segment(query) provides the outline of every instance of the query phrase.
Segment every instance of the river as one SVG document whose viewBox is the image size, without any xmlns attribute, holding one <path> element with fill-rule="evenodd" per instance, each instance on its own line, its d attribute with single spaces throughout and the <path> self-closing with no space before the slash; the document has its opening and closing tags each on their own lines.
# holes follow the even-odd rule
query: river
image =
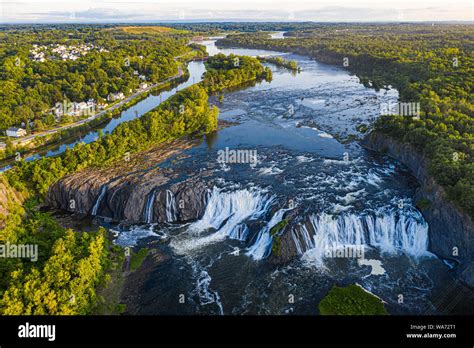
<svg viewBox="0 0 474 348">
<path fill-rule="evenodd" d="M 181 225 L 173 223 L 173 197 L 169 197 L 169 224 L 109 225 L 106 221 L 96 220 L 118 233 L 115 244 L 155 248 L 168 256 L 144 274 L 140 282 L 128 285 L 128 292 L 140 294 L 127 302 L 127 312 L 136 314 L 318 314 L 317 305 L 332 286 L 356 283 L 383 299 L 391 314 L 432 314 L 456 311 L 468 300 L 459 296 L 456 301 L 446 301 L 447 289 L 456 292 L 459 286 L 445 263 L 428 251 L 428 226 L 412 200 L 418 182 L 403 166 L 388 158 L 364 151 L 352 137 L 361 137 L 356 125 L 370 122 L 379 114 L 382 103 L 397 101 L 398 93 L 394 89 L 375 91 L 360 84 L 357 78 L 341 68 L 321 64 L 304 56 L 263 50 L 217 48 L 213 39 L 203 42 L 211 56 L 218 53 L 245 55 L 281 55 L 297 61 L 303 71 L 296 73 L 270 65 L 274 80 L 243 89 L 225 93 L 224 99 L 211 98 L 211 103 L 218 105 L 221 119 L 238 123 L 208 136 L 201 145 L 185 151 L 186 156 L 173 157 L 160 164 L 185 172 L 211 171 L 208 203 L 203 217 L 190 224 Z M 314 230 L 314 236 L 301 230 L 292 235 L 298 255 L 288 263 L 276 264 L 270 257 L 275 241 L 270 230 L 292 212 Z M 205 70 L 203 62 L 191 62 L 188 66 L 190 78 L 176 88 L 156 96 L 151 95 L 125 111 L 102 128 L 104 134 L 112 131 L 118 124 L 138 117 L 151 110 L 179 90 L 200 81 Z M 220 151 L 238 150 L 255 153 L 255 160 L 250 163 L 223 163 L 218 160 Z M 94 130 L 67 144 L 61 144 L 42 155 L 53 157 L 80 142 L 91 142 L 98 138 L 99 130 Z M 330 256 L 328 252 L 346 247 L 356 248 L 364 253 L 364 258 Z M 283 39 L 283 34 L 277 33 L 274 39 Z"/>
<path fill-rule="evenodd" d="M 370 121 L 380 113 L 381 103 L 398 100 L 397 90 L 376 91 L 363 87 L 356 78 L 341 68 L 321 64 L 304 56 L 253 49 L 218 49 L 213 39 L 204 42 L 210 55 L 217 53 L 247 55 L 283 55 L 298 62 L 303 71 L 297 74 L 269 65 L 273 71 L 273 80 L 240 90 L 226 93 L 223 101 L 212 100 L 220 109 L 220 119 L 239 123 L 208 137 L 202 145 L 186 151 L 187 156 L 170 159 L 161 164 L 185 172 L 211 171 L 209 199 L 204 216 L 197 221 L 186 225 L 172 224 L 173 197 L 169 199 L 170 223 L 112 227 L 119 234 L 115 242 L 120 245 L 158 248 L 169 257 L 144 275 L 142 281 L 132 285 L 133 291 L 140 296 L 134 299 L 129 313 L 137 314 L 317 314 L 317 305 L 332 286 L 356 283 L 383 299 L 391 314 L 432 314 L 458 311 L 466 299 L 446 300 L 447 290 L 456 292 L 459 285 L 444 262 L 428 251 L 428 225 L 412 200 L 418 182 L 403 166 L 389 158 L 365 151 L 354 141 L 340 141 L 351 135 L 361 136 L 356 129 L 357 124 Z M 270 229 L 296 208 L 300 217 L 316 232 L 313 236 L 300 232 L 292 236 L 299 256 L 289 262 L 280 265 L 269 261 L 275 239 L 270 233 Z M 219 152 L 227 150 L 255 151 L 257 161 L 250 163 L 223 163 L 218 160 Z M 327 250 L 338 250 L 348 246 L 357 246 L 363 249 L 364 259 L 331 256 Z"/>
</svg>

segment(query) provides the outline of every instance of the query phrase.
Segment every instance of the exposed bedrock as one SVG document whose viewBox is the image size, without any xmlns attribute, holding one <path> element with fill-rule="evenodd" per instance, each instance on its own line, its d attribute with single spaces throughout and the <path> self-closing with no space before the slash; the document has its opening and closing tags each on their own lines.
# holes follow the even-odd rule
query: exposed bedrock
<svg viewBox="0 0 474 348">
<path fill-rule="evenodd" d="M 146 172 L 141 171 L 117 176 L 110 174 L 103 170 L 86 170 L 63 178 L 50 187 L 46 203 L 53 208 L 81 214 L 97 215 L 117 221 L 133 223 L 150 222 L 186 222 L 200 217 L 203 213 L 207 200 L 208 188 L 202 179 L 178 175 L 168 170 L 153 170 Z"/>
</svg>

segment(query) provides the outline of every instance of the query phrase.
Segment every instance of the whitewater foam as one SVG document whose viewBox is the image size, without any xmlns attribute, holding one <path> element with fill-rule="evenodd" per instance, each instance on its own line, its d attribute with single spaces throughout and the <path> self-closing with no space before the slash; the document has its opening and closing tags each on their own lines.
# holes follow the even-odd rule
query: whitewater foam
<svg viewBox="0 0 474 348">
<path fill-rule="evenodd" d="M 284 171 L 280 169 L 275 166 L 270 166 L 272 167 L 263 167 L 259 169 L 258 173 L 262 175 L 275 175 L 279 174 L 283 172 Z"/>
<path fill-rule="evenodd" d="M 196 279 L 196 286 L 193 292 L 198 298 L 200 306 L 205 306 L 213 304 L 217 306 L 218 310 L 218 314 L 223 315 L 224 313 L 222 303 L 218 292 L 210 289 L 210 284 L 212 279 L 208 272 L 200 267 L 200 265 L 195 262 L 192 262 L 192 266 L 194 275 Z"/>
<path fill-rule="evenodd" d="M 118 236 L 116 240 L 115 239 L 114 243 L 123 247 L 132 247 L 137 245 L 138 241 L 145 238 L 150 237 L 157 237 L 162 238 L 166 237 L 166 233 L 164 231 L 160 231 L 160 233 L 154 232 L 154 224 L 149 225 L 139 226 L 134 226 L 132 229 L 124 231 L 118 231 Z"/>
<path fill-rule="evenodd" d="M 244 189 L 228 192 L 223 191 L 216 187 L 214 187 L 207 204 L 203 217 L 199 220 L 189 226 L 188 230 L 173 241 L 170 245 L 179 253 L 185 253 L 228 238 L 243 240 L 248 236 L 248 227 L 243 223 L 247 220 L 257 219 L 265 214 L 274 201 L 276 196 L 271 196 L 262 190 L 258 189 Z M 212 232 L 204 237 L 203 234 L 208 232 Z"/>
</svg>

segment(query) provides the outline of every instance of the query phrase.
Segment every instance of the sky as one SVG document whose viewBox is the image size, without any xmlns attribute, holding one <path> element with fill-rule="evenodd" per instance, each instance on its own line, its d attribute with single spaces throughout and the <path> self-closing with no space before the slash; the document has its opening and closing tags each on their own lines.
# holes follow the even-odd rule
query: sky
<svg viewBox="0 0 474 348">
<path fill-rule="evenodd" d="M 18 0 L 0 0 L 0 23 L 88 23 L 147 22 L 170 20 L 175 21 L 217 21 L 221 20 L 254 21 L 300 21 L 333 22 L 426 21 L 474 21 L 474 0 L 284 0 L 175 0 Z"/>
</svg>

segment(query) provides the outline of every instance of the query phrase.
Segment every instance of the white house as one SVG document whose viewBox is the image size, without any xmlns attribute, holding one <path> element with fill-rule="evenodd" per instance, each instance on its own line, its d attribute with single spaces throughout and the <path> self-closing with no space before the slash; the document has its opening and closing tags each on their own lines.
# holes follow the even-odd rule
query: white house
<svg viewBox="0 0 474 348">
<path fill-rule="evenodd" d="M 25 129 L 21 128 L 13 127 L 7 128 L 6 135 L 10 137 L 14 137 L 18 138 L 26 135 L 27 134 Z"/>
<path fill-rule="evenodd" d="M 148 86 L 149 85 L 145 82 L 141 83 L 140 82 L 139 88 L 142 89 L 146 89 Z"/>
<path fill-rule="evenodd" d="M 121 92 L 117 93 L 115 93 L 109 94 L 109 96 L 107 98 L 108 101 L 112 101 L 121 100 L 125 98 L 124 94 Z"/>
</svg>

